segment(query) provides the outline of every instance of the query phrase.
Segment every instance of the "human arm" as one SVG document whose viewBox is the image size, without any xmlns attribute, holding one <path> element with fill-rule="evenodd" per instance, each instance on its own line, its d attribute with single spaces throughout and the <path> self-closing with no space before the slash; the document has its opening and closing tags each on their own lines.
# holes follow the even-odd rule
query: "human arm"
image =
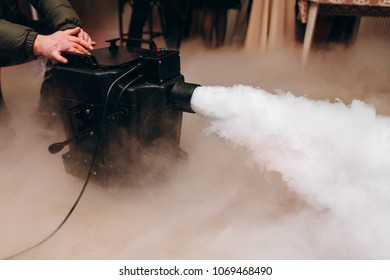
<svg viewBox="0 0 390 280">
<path fill-rule="evenodd" d="M 35 39 L 38 33 L 31 28 L 4 20 L 0 18 L 0 49 L 1 55 L 9 57 L 13 57 L 22 60 L 26 60 L 33 57 L 33 47 Z"/>
<path fill-rule="evenodd" d="M 0 51 L 3 56 L 12 57 L 24 61 L 40 55 L 53 59 L 63 63 L 67 63 L 66 59 L 61 54 L 62 52 L 67 51 L 85 54 L 89 54 L 89 50 L 93 49 L 92 44 L 85 40 L 76 36 L 82 32 L 80 27 L 63 31 L 58 31 L 50 35 L 41 35 L 31 28 L 0 19 Z"/>
<path fill-rule="evenodd" d="M 35 40 L 33 49 L 34 55 L 42 55 L 48 58 L 57 60 L 62 63 L 68 63 L 67 59 L 63 56 L 62 57 L 62 52 L 73 52 L 83 54 L 90 54 L 89 51 L 93 49 L 92 45 L 80 38 L 75 36 L 80 33 L 80 27 L 72 29 L 68 29 L 64 31 L 58 31 L 52 34 L 47 36 L 38 34 Z"/>
<path fill-rule="evenodd" d="M 69 2 L 70 1 L 64 0 L 28 0 L 38 12 L 42 16 L 51 24 L 51 28 L 55 31 L 70 29 L 77 27 L 81 27 L 81 22 L 79 18 Z"/>
<path fill-rule="evenodd" d="M 38 35 L 38 32 L 27 26 L 8 21 L 0 18 L 0 52 L 1 56 L 9 57 L 16 60 L 25 61 L 31 59 L 36 55 L 47 55 L 51 53 L 46 49 L 56 46 L 58 51 L 73 51 L 81 53 L 88 53 L 94 43 L 90 38 L 88 34 L 80 28 L 76 29 L 77 32 L 65 33 L 60 33 L 78 26 L 80 22 L 76 14 L 67 1 L 59 0 L 30 1 L 34 3 L 35 7 L 39 9 L 41 14 L 48 10 L 48 21 L 52 22 L 52 27 L 60 30 L 48 36 Z M 55 43 L 54 39 L 66 39 L 65 41 Z M 76 42 L 79 46 L 73 47 Z M 49 44 L 43 44 L 44 40 Z M 49 2 L 53 2 L 50 7 Z M 80 40 L 75 40 L 78 36 Z M 38 44 L 35 46 L 36 40 Z M 80 50 L 80 47 L 85 48 Z M 53 58 L 53 56 L 48 57 Z"/>
<path fill-rule="evenodd" d="M 90 49 L 91 51 L 95 43 L 88 34 L 81 27 L 80 20 L 76 13 L 67 0 L 30 0 L 30 3 L 37 9 L 39 13 L 45 15 L 47 21 L 51 23 L 53 29 L 57 31 L 51 35 L 47 36 L 38 35 L 36 42 L 34 45 L 34 55 L 43 55 L 50 58 L 53 58 L 63 63 L 66 63 L 66 59 L 60 54 L 64 51 L 69 51 L 84 54 L 88 54 Z"/>
<path fill-rule="evenodd" d="M 91 38 L 88 33 L 83 30 L 81 24 L 80 20 L 70 3 L 66 0 L 30 0 L 30 2 L 37 10 L 41 15 L 44 15 L 47 21 L 51 23 L 53 30 L 57 31 L 62 30 L 72 29 L 76 27 L 81 27 L 80 32 L 76 35 L 81 39 L 92 45 L 95 45 L 95 43 Z"/>
</svg>

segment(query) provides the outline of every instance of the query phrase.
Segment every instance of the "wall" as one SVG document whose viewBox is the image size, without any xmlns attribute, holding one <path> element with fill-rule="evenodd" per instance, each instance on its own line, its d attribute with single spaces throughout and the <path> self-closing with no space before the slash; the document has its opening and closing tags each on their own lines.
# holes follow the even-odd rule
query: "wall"
<svg viewBox="0 0 390 280">
<path fill-rule="evenodd" d="M 82 21 L 84 27 L 91 35 L 97 43 L 99 47 L 99 45 L 105 45 L 104 41 L 107 39 L 119 37 L 118 12 L 118 5 L 117 1 L 109 0 L 86 0 L 82 1 L 70 0 L 70 2 L 78 14 Z M 124 25 L 126 29 L 130 15 L 130 8 L 126 6 L 124 17 Z"/>
</svg>

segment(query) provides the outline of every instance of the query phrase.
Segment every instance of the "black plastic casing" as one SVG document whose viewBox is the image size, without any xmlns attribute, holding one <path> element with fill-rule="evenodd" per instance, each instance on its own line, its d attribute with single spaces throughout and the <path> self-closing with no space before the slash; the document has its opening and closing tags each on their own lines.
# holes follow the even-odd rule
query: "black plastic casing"
<svg viewBox="0 0 390 280">
<path fill-rule="evenodd" d="M 185 83 L 180 71 L 180 52 L 161 49 L 150 50 L 144 49 L 131 50 L 125 47 L 95 49 L 90 56 L 67 53 L 68 64 L 56 64 L 50 72 L 50 78 L 46 80 L 47 93 L 41 94 L 47 106 L 61 115 L 67 137 L 73 138 L 69 151 L 62 155 L 66 171 L 71 174 L 83 178 L 87 176 L 96 147 L 97 151 L 96 163 L 93 169 L 92 176 L 105 186 L 113 181 L 124 180 L 132 176 L 136 177 L 149 172 L 150 159 L 145 158 L 157 151 L 165 158 L 185 157 L 186 153 L 180 148 L 180 141 L 182 121 L 182 111 L 193 112 L 190 106 L 190 99 L 193 91 L 198 85 Z M 183 88 L 183 83 L 186 91 L 181 95 L 175 88 Z"/>
</svg>

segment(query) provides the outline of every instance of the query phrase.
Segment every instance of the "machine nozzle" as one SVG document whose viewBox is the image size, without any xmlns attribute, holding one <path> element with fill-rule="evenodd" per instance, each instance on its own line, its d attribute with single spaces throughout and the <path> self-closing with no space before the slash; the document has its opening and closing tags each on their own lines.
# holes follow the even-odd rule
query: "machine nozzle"
<svg viewBox="0 0 390 280">
<path fill-rule="evenodd" d="M 201 85 L 195 84 L 182 82 L 180 83 L 176 83 L 173 87 L 170 94 L 170 104 L 176 109 L 185 112 L 191 113 L 195 113 L 195 112 L 191 107 L 191 100 L 193 93 L 196 88 L 200 86 Z"/>
</svg>

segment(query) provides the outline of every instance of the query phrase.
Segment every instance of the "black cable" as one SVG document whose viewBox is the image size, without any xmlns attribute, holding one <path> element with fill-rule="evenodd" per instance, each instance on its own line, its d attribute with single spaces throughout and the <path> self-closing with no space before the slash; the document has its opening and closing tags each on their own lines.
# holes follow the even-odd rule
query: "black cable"
<svg viewBox="0 0 390 280">
<path fill-rule="evenodd" d="M 65 217 L 55 230 L 45 238 L 32 246 L 25 249 L 17 253 L 4 258 L 4 260 L 10 260 L 15 258 L 38 247 L 47 241 L 51 238 L 60 230 L 70 217 L 77 206 L 79 202 L 85 191 L 90 179 L 95 163 L 99 146 L 100 146 L 100 142 L 102 138 L 99 133 L 91 162 L 88 174 L 86 178 L 82 189 L 79 195 L 71 208 Z M 129 70 L 118 78 L 112 82 L 107 92 L 105 100 L 102 121 L 102 128 L 104 125 L 104 120 L 106 119 L 108 103 L 111 91 L 114 85 L 123 78 L 143 65 L 139 63 L 134 66 Z"/>
<path fill-rule="evenodd" d="M 129 87 L 135 83 L 135 82 L 144 77 L 144 75 L 140 74 L 124 86 L 118 96 L 115 103 L 114 108 L 114 112 L 116 111 L 119 104 L 120 100 L 122 97 L 124 93 L 128 88 Z"/>
<path fill-rule="evenodd" d="M 143 66 L 144 65 L 140 62 L 139 62 L 126 72 L 114 81 L 109 88 L 107 92 L 107 93 L 104 104 L 102 119 L 102 131 L 105 130 L 104 121 L 106 119 L 107 113 L 107 109 L 109 101 L 110 94 L 113 86 L 119 81 L 126 76 L 132 72 Z M 102 133 L 100 133 L 98 139 L 99 140 L 97 146 L 100 146 L 100 142 L 103 137 L 101 137 Z"/>
<path fill-rule="evenodd" d="M 92 160 L 91 163 L 90 169 L 82 189 L 78 197 L 70 210 L 66 216 L 57 228 L 50 234 L 45 238 L 36 244 L 13 255 L 6 257 L 5 260 L 8 260 L 16 258 L 16 257 L 21 255 L 34 249 L 41 245 L 47 241 L 57 233 L 67 221 L 75 209 L 79 202 L 89 182 L 90 176 L 91 176 L 95 161 L 97 152 L 96 153 L 97 149 L 95 149 L 94 155 Z"/>
</svg>

